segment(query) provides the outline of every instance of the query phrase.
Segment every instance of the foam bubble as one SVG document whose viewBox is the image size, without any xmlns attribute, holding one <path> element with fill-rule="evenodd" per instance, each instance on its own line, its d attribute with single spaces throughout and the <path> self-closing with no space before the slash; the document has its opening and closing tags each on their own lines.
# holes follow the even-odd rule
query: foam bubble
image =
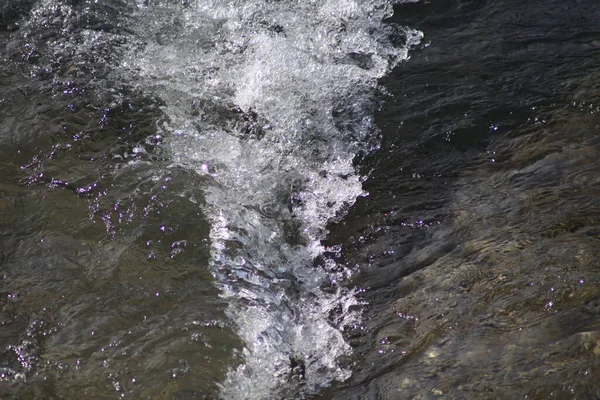
<svg viewBox="0 0 600 400">
<path fill-rule="evenodd" d="M 153 91 L 165 101 L 169 124 L 161 128 L 172 133 L 167 140 L 174 163 L 207 176 L 204 210 L 212 221 L 212 270 L 222 295 L 230 304 L 227 311 L 245 344 L 242 365 L 231 370 L 222 386 L 222 397 L 255 399 L 315 393 L 335 380 L 344 381 L 351 373 L 338 360 L 352 351 L 340 331 L 361 317 L 350 309 L 358 303 L 352 292 L 341 287 L 325 293 L 320 285 L 338 277 L 313 261 L 325 251 L 320 241 L 327 235 L 327 223 L 338 217 L 364 193 L 352 163 L 357 151 L 367 150 L 370 139 L 377 134 L 371 117 L 377 105 L 375 95 L 377 80 L 407 56 L 408 48 L 420 39 L 420 33 L 397 26 L 393 33 L 406 36 L 402 46 L 392 44 L 390 28 L 380 21 L 392 11 L 387 1 L 323 0 L 297 1 L 245 0 L 198 0 L 184 3 L 163 1 L 140 2 L 137 17 L 140 22 L 134 29 L 145 42 L 131 47 L 121 70 L 146 91 Z M 336 321 L 329 318 L 338 309 Z"/>
</svg>

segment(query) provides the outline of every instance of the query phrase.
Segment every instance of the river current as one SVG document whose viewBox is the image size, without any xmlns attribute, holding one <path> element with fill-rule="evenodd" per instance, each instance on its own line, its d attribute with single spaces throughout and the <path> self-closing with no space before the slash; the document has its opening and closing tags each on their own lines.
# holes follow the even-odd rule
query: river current
<svg viewBox="0 0 600 400">
<path fill-rule="evenodd" d="M 10 399 L 386 399 L 481 398 L 584 399 L 600 397 L 600 167 L 598 62 L 600 58 L 600 8 L 591 0 L 520 2 L 516 1 L 242 0 L 14 0 L 0 4 L 0 397 Z"/>
</svg>

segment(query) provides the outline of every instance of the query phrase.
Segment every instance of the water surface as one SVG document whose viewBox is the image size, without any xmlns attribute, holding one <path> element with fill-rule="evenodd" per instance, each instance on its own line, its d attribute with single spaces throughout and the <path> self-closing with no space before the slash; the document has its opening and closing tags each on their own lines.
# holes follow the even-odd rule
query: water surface
<svg viewBox="0 0 600 400">
<path fill-rule="evenodd" d="M 0 256 L 2 305 L 0 335 L 0 394 L 15 399 L 126 398 L 130 399 L 473 398 L 593 398 L 598 395 L 599 314 L 598 201 L 598 10 L 593 1 L 450 1 L 401 3 L 337 1 L 193 1 L 104 2 L 38 0 L 14 2 L 0 8 L 2 59 L 0 66 Z"/>
</svg>

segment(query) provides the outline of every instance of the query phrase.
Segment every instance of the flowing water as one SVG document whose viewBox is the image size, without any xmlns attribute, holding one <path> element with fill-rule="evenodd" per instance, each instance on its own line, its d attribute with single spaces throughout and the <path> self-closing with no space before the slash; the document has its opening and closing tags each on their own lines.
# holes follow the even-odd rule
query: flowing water
<svg viewBox="0 0 600 400">
<path fill-rule="evenodd" d="M 598 62 L 600 58 L 600 8 L 591 0 L 529 2 L 457 0 L 424 1 L 290 0 L 16 0 L 0 5 L 0 296 L 0 396 L 10 399 L 232 399 L 595 398 L 600 396 L 600 250 Z"/>
</svg>

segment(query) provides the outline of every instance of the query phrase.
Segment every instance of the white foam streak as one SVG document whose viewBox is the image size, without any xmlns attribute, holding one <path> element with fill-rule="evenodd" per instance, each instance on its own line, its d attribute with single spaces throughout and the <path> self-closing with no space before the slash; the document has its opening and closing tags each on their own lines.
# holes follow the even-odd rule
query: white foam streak
<svg viewBox="0 0 600 400">
<path fill-rule="evenodd" d="M 231 371 L 222 386 L 222 397 L 232 399 L 261 399 L 314 393 L 334 380 L 346 380 L 351 372 L 339 364 L 339 358 L 352 352 L 340 331 L 360 318 L 350 307 L 358 303 L 352 292 L 340 288 L 328 294 L 320 289 L 322 283 L 347 277 L 350 271 L 331 273 L 313 261 L 325 251 L 320 241 L 327 235 L 327 223 L 340 215 L 364 193 L 352 163 L 358 149 L 366 149 L 366 139 L 376 131 L 372 121 L 376 81 L 407 56 L 407 47 L 392 47 L 381 21 L 391 11 L 386 1 L 322 0 L 297 1 L 253 0 L 196 0 L 184 9 L 168 2 L 153 2 L 149 8 L 140 3 L 138 35 L 148 39 L 141 52 L 134 49 L 125 61 L 133 79 L 165 100 L 170 122 L 166 129 L 176 133 L 168 140 L 175 163 L 209 177 L 205 192 L 205 211 L 211 220 L 212 268 L 223 297 L 231 303 L 227 311 L 245 344 L 243 364 Z M 420 36 L 408 34 L 408 46 Z M 335 324 L 329 317 L 336 314 Z"/>
</svg>

